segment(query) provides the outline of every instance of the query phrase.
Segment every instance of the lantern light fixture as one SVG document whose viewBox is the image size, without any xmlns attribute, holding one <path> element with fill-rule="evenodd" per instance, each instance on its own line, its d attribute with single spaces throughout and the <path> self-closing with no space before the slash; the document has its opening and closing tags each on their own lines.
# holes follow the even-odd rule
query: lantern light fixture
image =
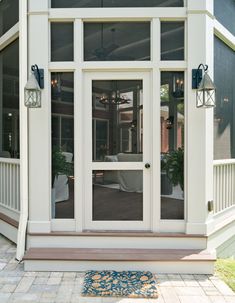
<svg viewBox="0 0 235 303">
<path fill-rule="evenodd" d="M 208 65 L 200 64 L 197 69 L 193 69 L 192 72 L 192 89 L 196 89 L 196 107 L 199 108 L 208 108 L 215 107 L 216 97 L 215 92 L 216 94 L 216 89 L 215 85 L 210 77 L 208 73 Z"/>
<path fill-rule="evenodd" d="M 37 65 L 36 64 L 31 66 L 31 74 L 28 80 L 24 90 L 25 93 L 24 98 L 25 98 L 24 102 L 26 107 L 31 108 L 40 108 L 41 106 L 41 91 L 44 87 L 44 71 L 43 69 L 39 69 Z"/>
</svg>

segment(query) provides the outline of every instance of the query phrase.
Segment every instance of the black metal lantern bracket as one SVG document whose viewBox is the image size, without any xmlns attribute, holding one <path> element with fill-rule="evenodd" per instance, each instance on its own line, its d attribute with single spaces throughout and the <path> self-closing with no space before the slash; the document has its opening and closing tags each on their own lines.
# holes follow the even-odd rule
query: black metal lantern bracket
<svg viewBox="0 0 235 303">
<path fill-rule="evenodd" d="M 202 71 L 204 71 L 204 74 L 208 69 L 208 65 L 205 65 L 201 63 L 198 67 L 197 69 L 193 69 L 192 72 L 192 89 L 196 89 L 198 88 L 200 83 L 202 79 Z"/>
<path fill-rule="evenodd" d="M 38 65 L 34 64 L 36 65 L 32 65 L 31 68 L 31 70 L 33 73 L 38 83 L 40 88 L 43 89 L 44 89 L 44 69 L 40 69 L 39 70 Z"/>
</svg>

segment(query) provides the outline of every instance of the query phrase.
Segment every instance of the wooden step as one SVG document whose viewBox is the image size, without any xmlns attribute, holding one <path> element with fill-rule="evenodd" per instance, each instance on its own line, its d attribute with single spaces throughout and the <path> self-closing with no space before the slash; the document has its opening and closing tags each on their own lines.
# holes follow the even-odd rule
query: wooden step
<svg viewBox="0 0 235 303">
<path fill-rule="evenodd" d="M 95 270 L 149 270 L 158 273 L 183 273 L 206 274 L 212 274 L 214 269 L 214 262 L 216 259 L 214 254 L 204 250 L 176 249 L 119 249 L 81 248 L 29 248 L 24 257 L 25 270 L 30 271 L 83 271 L 92 269 Z"/>
<path fill-rule="evenodd" d="M 85 261 L 91 260 L 96 261 L 105 261 L 103 260 L 112 261 L 190 261 L 209 261 L 207 260 L 213 261 L 215 260 L 212 254 L 206 251 L 196 250 L 163 249 L 100 249 L 88 248 L 90 249 L 82 248 L 30 248 L 26 253 L 23 260 L 62 260 Z"/>
</svg>

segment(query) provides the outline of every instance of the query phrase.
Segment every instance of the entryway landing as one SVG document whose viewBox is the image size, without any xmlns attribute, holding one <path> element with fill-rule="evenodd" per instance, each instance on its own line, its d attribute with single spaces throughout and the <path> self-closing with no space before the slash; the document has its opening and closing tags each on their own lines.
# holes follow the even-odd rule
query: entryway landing
<svg viewBox="0 0 235 303">
<path fill-rule="evenodd" d="M 52 302 L 57 303 L 61 302 L 61 298 L 68 303 L 87 303 L 136 303 L 137 299 L 113 298 L 89 298 L 81 297 L 81 293 L 83 281 L 84 273 L 72 271 L 70 272 L 25 272 L 22 264 L 15 261 L 16 246 L 0 235 L 0 240 L 1 252 L 5 260 L 0 269 L 2 287 L 0 290 L 0 301 L 5 303 L 16 302 L 26 302 L 30 300 L 30 302 Z M 235 302 L 235 295 L 231 289 L 223 282 L 218 277 L 210 275 L 167 274 L 161 274 L 157 273 L 156 278 L 158 283 L 159 293 L 159 298 L 155 300 L 139 299 L 140 303 L 164 303 L 173 302 L 177 303 L 182 302 L 184 303 L 199 302 L 209 303 L 214 302 Z"/>
</svg>

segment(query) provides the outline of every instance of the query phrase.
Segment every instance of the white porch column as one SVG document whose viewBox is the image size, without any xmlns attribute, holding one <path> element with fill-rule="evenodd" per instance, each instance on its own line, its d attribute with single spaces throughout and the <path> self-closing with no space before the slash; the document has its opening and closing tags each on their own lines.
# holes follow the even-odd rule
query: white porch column
<svg viewBox="0 0 235 303">
<path fill-rule="evenodd" d="M 30 70 L 31 65 L 37 64 L 39 68 L 43 68 L 45 75 L 45 87 L 42 91 L 42 108 L 29 109 L 29 231 L 50 232 L 50 202 L 51 198 L 50 183 L 50 134 L 51 130 L 50 119 L 50 100 L 48 86 L 48 51 L 49 35 L 48 12 L 49 5 L 48 0 L 29 0 L 29 56 L 29 60 L 28 65 Z"/>
<path fill-rule="evenodd" d="M 187 209 L 186 210 L 186 233 L 193 234 L 207 234 L 207 223 L 209 219 L 209 214 L 207 208 L 208 201 L 213 199 L 213 109 L 200 109 L 196 108 L 196 101 L 195 90 L 192 90 L 192 69 L 196 69 L 200 63 L 209 65 L 209 73 L 213 80 L 214 51 L 213 6 L 213 0 L 188 0 L 188 26 L 187 30 L 188 40 L 187 58 L 188 62 L 188 98 L 186 98 L 186 117 L 187 121 L 186 138 L 186 153 L 187 157 L 186 174 L 185 178 L 187 191 L 186 196 Z"/>
</svg>

